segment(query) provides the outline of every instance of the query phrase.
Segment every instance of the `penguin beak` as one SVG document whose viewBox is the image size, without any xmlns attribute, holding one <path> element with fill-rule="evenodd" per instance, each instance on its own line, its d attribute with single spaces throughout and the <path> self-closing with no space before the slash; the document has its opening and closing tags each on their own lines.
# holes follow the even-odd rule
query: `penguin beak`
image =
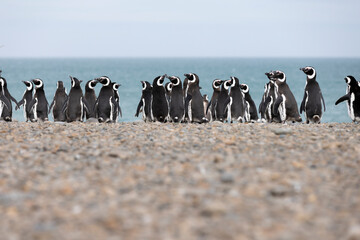
<svg viewBox="0 0 360 240">
<path fill-rule="evenodd" d="M 190 76 L 190 74 L 184 74 L 185 77 L 189 78 Z"/>
<path fill-rule="evenodd" d="M 299 69 L 305 73 L 305 68 L 301 68 Z"/>
</svg>

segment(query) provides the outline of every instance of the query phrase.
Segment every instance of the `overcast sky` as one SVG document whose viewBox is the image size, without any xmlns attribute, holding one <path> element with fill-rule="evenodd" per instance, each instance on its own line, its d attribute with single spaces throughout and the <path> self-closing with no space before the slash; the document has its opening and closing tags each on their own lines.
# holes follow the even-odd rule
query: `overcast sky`
<svg viewBox="0 0 360 240">
<path fill-rule="evenodd" d="M 0 0 L 0 57 L 360 57 L 360 0 L 304 0 L 300 1 L 292 0 L 154 0 L 100 0 L 64 0 L 60 1 L 38 0 Z"/>
</svg>

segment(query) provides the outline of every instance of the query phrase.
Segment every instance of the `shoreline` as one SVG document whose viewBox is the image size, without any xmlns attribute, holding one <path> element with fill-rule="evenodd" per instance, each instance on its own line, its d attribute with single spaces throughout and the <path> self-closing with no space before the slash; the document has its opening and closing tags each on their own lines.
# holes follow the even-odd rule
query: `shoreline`
<svg viewBox="0 0 360 240">
<path fill-rule="evenodd" d="M 0 233 L 13 239 L 49 238 L 54 239 L 103 239 L 121 237 L 125 239 L 324 239 L 349 239 L 360 226 L 360 174 L 360 133 L 360 124 L 350 123 L 294 124 L 225 124 L 221 123 L 195 124 L 145 123 L 140 122 L 109 124 L 69 123 L 59 124 L 51 122 L 30 124 L 22 122 L 0 123 L 0 185 L 2 190 L 0 194 Z"/>
</svg>

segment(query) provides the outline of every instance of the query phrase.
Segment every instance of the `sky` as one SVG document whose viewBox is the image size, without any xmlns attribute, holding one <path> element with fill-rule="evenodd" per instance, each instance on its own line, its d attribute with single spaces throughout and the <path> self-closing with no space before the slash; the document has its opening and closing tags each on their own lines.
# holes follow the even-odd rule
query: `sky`
<svg viewBox="0 0 360 240">
<path fill-rule="evenodd" d="M 38 0 L 0 0 L 0 57 L 360 57 L 360 1 L 356 0 L 242 0 L 138 0 L 125 1 L 121 0 L 64 0 L 60 1 Z"/>
</svg>

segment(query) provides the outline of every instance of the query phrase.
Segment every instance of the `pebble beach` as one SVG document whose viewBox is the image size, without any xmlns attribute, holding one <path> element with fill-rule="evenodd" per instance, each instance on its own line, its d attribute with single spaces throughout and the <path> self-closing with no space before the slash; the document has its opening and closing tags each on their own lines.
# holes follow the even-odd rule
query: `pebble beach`
<svg viewBox="0 0 360 240">
<path fill-rule="evenodd" d="M 86 123 L 45 123 L 0 122 L 0 239 L 221 239 L 360 239 L 360 125 L 352 123 L 295 124 L 286 125 L 261 123 L 247 124 L 227 124 L 216 122 L 205 124 L 187 124 L 128 122 L 112 124 Z"/>
</svg>

